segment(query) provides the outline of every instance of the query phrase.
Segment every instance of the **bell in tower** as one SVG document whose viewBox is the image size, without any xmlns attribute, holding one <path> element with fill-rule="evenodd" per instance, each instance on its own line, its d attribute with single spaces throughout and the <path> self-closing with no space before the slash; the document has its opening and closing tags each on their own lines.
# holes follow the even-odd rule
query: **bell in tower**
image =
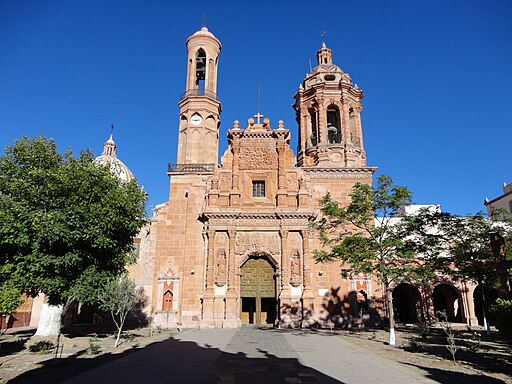
<svg viewBox="0 0 512 384">
<path fill-rule="evenodd" d="M 221 48 L 221 43 L 206 27 L 202 28 L 188 38 L 186 44 L 188 52 L 186 90 L 182 95 L 179 104 L 180 112 L 177 165 L 203 165 L 210 170 L 217 163 L 218 153 L 218 132 L 220 125 L 221 104 L 217 96 L 217 76 L 218 60 Z"/>
<path fill-rule="evenodd" d="M 360 113 L 362 109 L 361 101 L 363 94 L 360 88 L 352 83 L 350 76 L 332 62 L 332 51 L 323 43 L 316 56 L 318 65 L 306 76 L 295 96 L 295 102 L 294 107 L 299 128 L 299 138 L 298 165 L 302 167 L 324 167 L 328 168 L 347 167 L 366 167 L 366 158 L 363 143 Z"/>
</svg>

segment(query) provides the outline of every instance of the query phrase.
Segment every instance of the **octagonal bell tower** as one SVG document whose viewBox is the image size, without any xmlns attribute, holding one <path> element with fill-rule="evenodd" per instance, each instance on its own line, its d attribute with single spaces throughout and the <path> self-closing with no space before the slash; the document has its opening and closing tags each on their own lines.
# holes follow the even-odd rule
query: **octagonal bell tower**
<svg viewBox="0 0 512 384">
<path fill-rule="evenodd" d="M 218 133 L 220 122 L 221 104 L 217 96 L 217 76 L 218 60 L 221 47 L 221 43 L 205 26 L 189 37 L 186 42 L 188 54 L 187 67 L 186 90 L 179 101 L 180 115 L 177 164 L 204 164 L 213 165 L 217 163 L 218 151 Z"/>
<path fill-rule="evenodd" d="M 353 84 L 350 76 L 332 62 L 332 51 L 323 43 L 316 56 L 318 64 L 306 77 L 296 93 L 294 107 L 299 128 L 298 165 L 302 167 L 325 167 L 329 168 L 350 167 L 366 167 L 366 157 L 364 149 L 360 113 L 362 109 L 361 99 L 363 98 L 363 92 L 358 86 Z"/>
</svg>

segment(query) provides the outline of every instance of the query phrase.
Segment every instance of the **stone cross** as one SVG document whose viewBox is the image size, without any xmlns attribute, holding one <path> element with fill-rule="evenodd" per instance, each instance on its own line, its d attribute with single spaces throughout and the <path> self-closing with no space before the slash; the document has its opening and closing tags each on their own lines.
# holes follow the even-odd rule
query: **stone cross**
<svg viewBox="0 0 512 384">
<path fill-rule="evenodd" d="M 257 118 L 257 124 L 260 124 L 260 118 L 264 117 L 263 115 L 258 112 L 255 116 L 254 114 L 254 117 Z"/>
</svg>

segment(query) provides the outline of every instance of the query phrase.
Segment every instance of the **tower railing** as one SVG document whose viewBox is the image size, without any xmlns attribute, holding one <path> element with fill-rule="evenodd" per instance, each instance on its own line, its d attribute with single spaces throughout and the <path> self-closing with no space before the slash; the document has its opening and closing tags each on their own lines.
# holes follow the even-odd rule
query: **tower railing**
<svg viewBox="0 0 512 384">
<path fill-rule="evenodd" d="M 197 164 L 188 164 L 184 163 L 178 164 L 174 164 L 168 163 L 168 173 L 213 173 L 215 168 L 215 164 L 211 163 Z"/>
<path fill-rule="evenodd" d="M 184 99 L 185 97 L 194 96 L 204 96 L 215 100 L 220 101 L 216 93 L 209 91 L 205 89 L 191 89 L 184 93 L 180 96 L 180 100 Z"/>
</svg>

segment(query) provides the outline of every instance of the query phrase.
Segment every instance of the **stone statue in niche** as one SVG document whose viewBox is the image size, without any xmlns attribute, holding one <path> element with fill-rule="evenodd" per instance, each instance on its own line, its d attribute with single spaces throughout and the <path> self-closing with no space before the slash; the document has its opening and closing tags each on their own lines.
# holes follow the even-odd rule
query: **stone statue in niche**
<svg viewBox="0 0 512 384">
<path fill-rule="evenodd" d="M 291 254 L 290 261 L 290 284 L 295 287 L 299 286 L 300 284 L 300 279 L 301 275 L 300 270 L 300 254 L 298 250 L 294 249 Z"/>
<path fill-rule="evenodd" d="M 299 184 L 299 190 L 305 190 L 306 188 L 306 181 L 303 175 L 301 175 L 298 182 Z"/>
<path fill-rule="evenodd" d="M 215 282 L 217 286 L 222 286 L 226 284 L 226 253 L 224 249 L 223 248 L 218 250 L 217 255 Z"/>
</svg>

